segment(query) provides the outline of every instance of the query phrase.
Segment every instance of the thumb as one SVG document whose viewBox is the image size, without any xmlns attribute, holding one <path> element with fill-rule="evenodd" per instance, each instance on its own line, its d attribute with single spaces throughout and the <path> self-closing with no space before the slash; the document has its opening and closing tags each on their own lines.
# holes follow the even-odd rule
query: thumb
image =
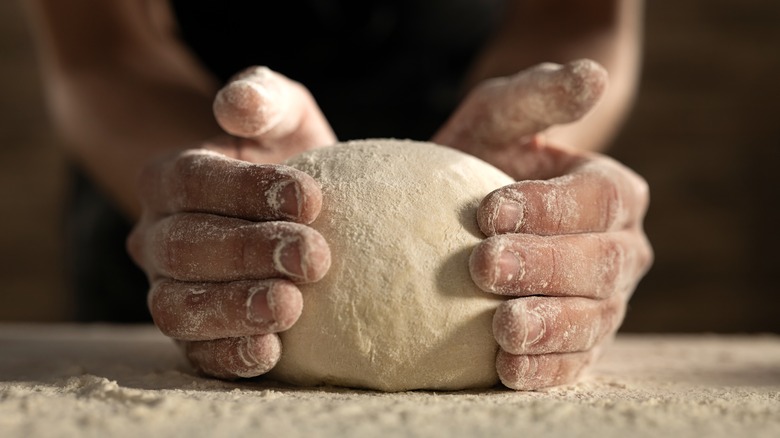
<svg viewBox="0 0 780 438">
<path fill-rule="evenodd" d="M 570 123 L 582 117 L 598 102 L 607 85 L 607 73 L 598 63 L 588 60 L 581 60 L 562 65 L 547 63 L 538 65 L 520 72 L 513 76 L 492 79 L 484 82 L 469 94 L 453 115 L 434 137 L 434 142 L 473 153 L 475 148 L 503 149 L 525 143 L 535 135 L 555 124 Z"/>
<path fill-rule="evenodd" d="M 261 147 L 269 149 L 283 148 L 293 150 L 304 150 L 332 144 L 336 141 L 336 137 L 313 97 L 305 86 L 265 67 L 251 67 L 237 74 L 218 93 L 214 101 L 213 110 L 217 121 L 224 130 L 232 135 L 254 141 Z"/>
</svg>

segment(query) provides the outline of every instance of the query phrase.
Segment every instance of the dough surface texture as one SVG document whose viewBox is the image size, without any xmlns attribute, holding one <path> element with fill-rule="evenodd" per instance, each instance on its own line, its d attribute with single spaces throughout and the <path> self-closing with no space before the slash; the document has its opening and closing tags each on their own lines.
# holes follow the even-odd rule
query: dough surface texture
<svg viewBox="0 0 780 438">
<path fill-rule="evenodd" d="M 427 143 L 399 140 L 378 139 L 348 142 L 306 152 L 285 163 L 314 177 L 322 187 L 323 208 L 312 227 L 320 232 L 330 244 L 333 264 L 325 277 L 319 282 L 301 286 L 305 305 L 298 323 L 281 335 L 283 348 L 281 360 L 269 374 L 270 378 L 303 386 L 332 385 L 395 391 L 418 389 L 450 390 L 489 387 L 496 384 L 495 358 L 498 348 L 492 334 L 492 316 L 502 298 L 479 290 L 471 279 L 467 263 L 472 250 L 484 238 L 476 223 L 476 210 L 482 198 L 491 191 L 512 182 L 511 178 L 487 163 L 453 149 Z"/>
</svg>

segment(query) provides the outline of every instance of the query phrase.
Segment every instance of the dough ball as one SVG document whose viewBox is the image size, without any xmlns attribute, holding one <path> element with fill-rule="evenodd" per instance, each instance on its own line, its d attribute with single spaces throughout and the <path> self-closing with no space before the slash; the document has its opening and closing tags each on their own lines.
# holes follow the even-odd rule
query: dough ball
<svg viewBox="0 0 780 438">
<path fill-rule="evenodd" d="M 480 291 L 470 278 L 468 262 L 471 251 L 484 237 L 476 224 L 476 210 L 484 195 L 513 180 L 489 164 L 455 150 L 429 143 L 383 139 L 355 141 L 310 151 L 285 163 L 310 174 L 322 185 L 323 209 L 312 226 L 323 235 L 331 247 L 332 265 L 325 277 L 317 283 L 301 286 L 305 305 L 299 321 L 282 335 L 283 357 L 268 376 L 289 383 L 310 386 L 325 384 L 393 391 L 420 389 L 450 390 L 489 387 L 498 382 L 494 361 L 498 348 L 492 334 L 492 315 L 503 298 Z"/>
</svg>

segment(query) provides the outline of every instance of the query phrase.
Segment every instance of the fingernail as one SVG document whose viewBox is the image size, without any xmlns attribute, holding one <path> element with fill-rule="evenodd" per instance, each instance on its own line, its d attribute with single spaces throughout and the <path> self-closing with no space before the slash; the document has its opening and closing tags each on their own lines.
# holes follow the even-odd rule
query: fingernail
<svg viewBox="0 0 780 438">
<path fill-rule="evenodd" d="M 253 81 L 258 83 L 262 83 L 269 80 L 273 74 L 272 70 L 265 66 L 254 66 L 239 72 L 232 80 L 241 80 L 241 79 Z"/>
<path fill-rule="evenodd" d="M 522 342 L 521 348 L 524 352 L 529 347 L 537 343 L 543 336 L 546 330 L 546 326 L 542 317 L 534 311 L 525 309 L 524 314 L 525 336 Z"/>
<path fill-rule="evenodd" d="M 305 279 L 305 270 L 303 264 L 303 260 L 300 247 L 300 241 L 297 239 L 287 239 L 280 242 L 277 246 L 274 252 L 274 262 L 277 269 L 281 272 L 289 277 L 296 279 Z"/>
<path fill-rule="evenodd" d="M 268 289 L 261 287 L 253 287 L 249 289 L 249 297 L 247 300 L 247 318 L 256 322 L 266 322 L 273 321 L 275 318 L 271 307 L 267 298 Z"/>
<path fill-rule="evenodd" d="M 493 328 L 496 340 L 503 350 L 513 355 L 528 354 L 535 354 L 533 347 L 541 341 L 546 331 L 546 323 L 536 309 L 528 309 L 532 306 L 526 299 L 520 298 L 508 301 L 499 307 L 494 315 Z"/>
<path fill-rule="evenodd" d="M 274 201 L 269 202 L 276 210 L 292 219 L 297 219 L 300 215 L 301 205 L 300 194 L 301 192 L 299 184 L 295 181 L 289 180 L 278 184 L 270 190 Z"/>
<path fill-rule="evenodd" d="M 524 210 L 522 205 L 514 201 L 505 200 L 501 202 L 497 210 L 495 222 L 495 232 L 498 233 L 518 232 L 523 219 Z"/>
<path fill-rule="evenodd" d="M 497 275 L 494 283 L 499 290 L 501 286 L 505 286 L 516 283 L 517 280 L 522 277 L 522 264 L 517 254 L 510 251 L 504 251 L 499 257 L 497 265 Z"/>
</svg>

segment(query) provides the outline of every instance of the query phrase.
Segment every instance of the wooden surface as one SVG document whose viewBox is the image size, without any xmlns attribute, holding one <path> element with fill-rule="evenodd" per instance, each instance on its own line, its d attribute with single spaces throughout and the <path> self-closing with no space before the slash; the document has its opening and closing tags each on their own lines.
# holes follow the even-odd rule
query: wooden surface
<svg viewBox="0 0 780 438">
<path fill-rule="evenodd" d="M 611 153 L 644 175 L 651 182 L 652 204 L 646 227 L 658 255 L 654 268 L 638 289 L 623 329 L 630 331 L 780 331 L 779 238 L 780 208 L 776 167 L 780 159 L 780 124 L 777 107 L 780 91 L 780 2 L 767 0 L 651 1 L 647 2 L 647 27 L 644 76 L 635 110 Z M 18 1 L 0 1 L 0 225 L 0 283 L 6 292 L 0 293 L 0 320 L 67 320 L 69 299 L 62 283 L 59 208 L 64 187 L 61 153 L 47 120 L 29 33 Z"/>
<path fill-rule="evenodd" d="M 150 326 L 58 326 L 0 325 L 0 429 L 4 438 L 35 436 L 134 437 L 146 435 L 199 437 L 204 436 L 411 436 L 658 437 L 780 437 L 780 336 L 621 336 L 585 378 L 577 384 L 536 392 L 517 392 L 499 388 L 480 391 L 384 393 L 337 388 L 295 388 L 261 380 L 226 382 L 196 376 L 183 363 L 175 346 Z"/>
</svg>

